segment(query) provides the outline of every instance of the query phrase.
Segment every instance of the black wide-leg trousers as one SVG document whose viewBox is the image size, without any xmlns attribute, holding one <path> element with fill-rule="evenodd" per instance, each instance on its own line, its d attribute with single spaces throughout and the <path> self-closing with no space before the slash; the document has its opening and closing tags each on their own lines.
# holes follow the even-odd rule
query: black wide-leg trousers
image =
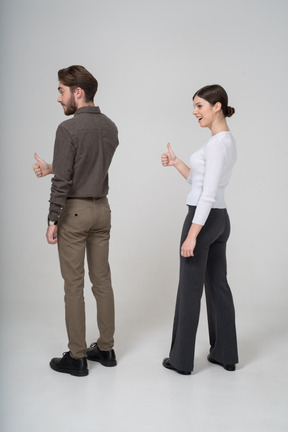
<svg viewBox="0 0 288 432">
<path fill-rule="evenodd" d="M 237 343 L 234 306 L 231 291 L 227 281 L 226 245 L 230 232 L 230 223 L 228 214 L 226 209 L 212 209 L 204 226 L 198 235 L 193 257 L 185 258 L 180 255 L 180 273 L 170 355 L 170 362 L 177 370 L 192 371 L 194 366 L 194 359 L 196 335 L 199 320 L 201 297 L 205 286 L 210 346 L 210 354 L 217 361 L 226 364 L 234 364 L 238 363 Z M 188 213 L 184 222 L 181 239 L 181 246 L 186 238 L 192 222 L 196 207 L 188 206 Z"/>
</svg>

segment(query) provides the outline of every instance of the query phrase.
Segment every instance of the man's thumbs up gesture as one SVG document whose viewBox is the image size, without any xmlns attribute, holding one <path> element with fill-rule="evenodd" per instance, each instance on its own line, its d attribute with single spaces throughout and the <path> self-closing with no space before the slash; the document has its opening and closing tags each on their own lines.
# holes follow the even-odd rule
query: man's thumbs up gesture
<svg viewBox="0 0 288 432">
<path fill-rule="evenodd" d="M 33 167 L 32 167 L 37 177 L 43 177 L 49 174 L 51 174 L 53 173 L 52 164 L 48 164 L 47 162 L 42 159 L 38 157 L 37 153 L 34 153 L 34 156 L 37 162 L 35 163 L 34 163 Z"/>
</svg>

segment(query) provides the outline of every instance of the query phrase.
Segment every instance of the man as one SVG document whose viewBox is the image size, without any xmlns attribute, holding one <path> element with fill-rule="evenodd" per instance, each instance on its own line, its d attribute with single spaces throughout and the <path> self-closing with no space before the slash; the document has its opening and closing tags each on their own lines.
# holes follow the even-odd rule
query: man
<svg viewBox="0 0 288 432">
<path fill-rule="evenodd" d="M 117 366 L 116 357 L 113 349 L 114 341 L 114 300 L 108 258 L 111 213 L 107 198 L 108 190 L 108 170 L 118 143 L 118 132 L 115 124 L 96 107 L 93 102 L 98 86 L 97 79 L 82 66 L 72 66 L 58 71 L 59 87 L 59 95 L 58 100 L 67 116 L 74 114 L 74 117 L 61 123 L 57 129 L 54 149 L 53 164 L 48 164 L 35 153 L 36 163 L 32 166 L 37 177 L 42 177 L 48 174 L 54 174 L 51 186 L 50 204 L 46 237 L 49 244 L 58 243 L 58 248 L 61 273 L 64 280 L 65 300 L 65 313 L 69 352 L 63 354 L 63 358 L 53 358 L 50 363 L 51 368 L 56 371 L 78 376 L 88 376 L 87 359 L 100 362 L 103 366 Z M 84 275 L 84 260 L 86 250 L 90 281 L 97 306 L 97 322 L 100 335 L 97 341 L 87 350 L 85 334 Z"/>
</svg>

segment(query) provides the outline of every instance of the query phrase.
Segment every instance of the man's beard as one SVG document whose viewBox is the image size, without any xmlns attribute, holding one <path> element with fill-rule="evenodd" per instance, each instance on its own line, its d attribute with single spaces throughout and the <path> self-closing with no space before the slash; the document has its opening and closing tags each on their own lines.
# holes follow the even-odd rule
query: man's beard
<svg viewBox="0 0 288 432">
<path fill-rule="evenodd" d="M 75 102 L 75 97 L 72 93 L 69 101 L 64 107 L 63 106 L 65 115 L 69 116 L 70 115 L 74 114 L 77 109 L 77 106 Z"/>
</svg>

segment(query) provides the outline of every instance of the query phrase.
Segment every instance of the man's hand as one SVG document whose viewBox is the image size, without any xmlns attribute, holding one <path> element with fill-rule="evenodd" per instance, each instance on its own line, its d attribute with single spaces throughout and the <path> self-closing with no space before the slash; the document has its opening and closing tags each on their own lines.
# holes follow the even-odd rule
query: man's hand
<svg viewBox="0 0 288 432">
<path fill-rule="evenodd" d="M 50 244 L 56 244 L 57 242 L 57 232 L 58 228 L 57 225 L 52 225 L 48 226 L 46 233 L 47 242 Z"/>
<path fill-rule="evenodd" d="M 53 170 L 52 169 L 52 164 L 48 164 L 47 162 L 42 159 L 38 157 L 37 153 L 35 153 L 34 156 L 37 162 L 33 165 L 33 169 L 35 173 L 35 174 L 38 178 L 43 177 L 49 174 L 52 174 Z"/>
</svg>

